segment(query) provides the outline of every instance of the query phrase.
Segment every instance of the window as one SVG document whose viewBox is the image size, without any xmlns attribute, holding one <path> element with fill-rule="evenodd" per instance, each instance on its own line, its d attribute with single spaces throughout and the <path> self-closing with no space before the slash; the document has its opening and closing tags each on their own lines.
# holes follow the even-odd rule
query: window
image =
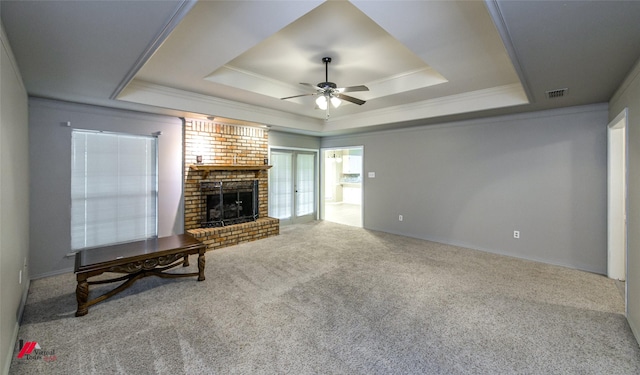
<svg viewBox="0 0 640 375">
<path fill-rule="evenodd" d="M 72 135 L 71 220 L 71 246 L 73 250 L 147 238 L 157 236 L 157 137 L 139 136 L 79 130 L 73 130 Z"/>
</svg>

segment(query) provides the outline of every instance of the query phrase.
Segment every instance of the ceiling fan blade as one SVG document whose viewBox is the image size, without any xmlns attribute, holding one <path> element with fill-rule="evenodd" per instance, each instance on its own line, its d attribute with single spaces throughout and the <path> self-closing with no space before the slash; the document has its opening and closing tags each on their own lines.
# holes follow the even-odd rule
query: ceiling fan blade
<svg viewBox="0 0 640 375">
<path fill-rule="evenodd" d="M 341 88 L 337 88 L 336 90 L 341 93 L 346 92 L 368 91 L 369 91 L 369 88 L 368 87 L 363 85 L 358 85 L 360 86 L 353 86 Z"/>
<path fill-rule="evenodd" d="M 316 85 L 315 85 L 308 83 L 299 83 L 302 85 L 308 86 L 313 88 L 317 90 L 323 91 L 323 88 L 319 87 Z"/>
<path fill-rule="evenodd" d="M 359 105 L 361 105 L 365 103 L 366 101 L 355 98 L 347 95 L 341 94 L 336 94 L 334 95 L 340 99 Z"/>
<path fill-rule="evenodd" d="M 318 94 L 316 93 L 308 93 L 310 94 L 306 94 L 296 95 L 287 97 L 279 98 L 282 100 L 295 98 L 299 97 L 308 96 L 312 96 Z"/>
</svg>

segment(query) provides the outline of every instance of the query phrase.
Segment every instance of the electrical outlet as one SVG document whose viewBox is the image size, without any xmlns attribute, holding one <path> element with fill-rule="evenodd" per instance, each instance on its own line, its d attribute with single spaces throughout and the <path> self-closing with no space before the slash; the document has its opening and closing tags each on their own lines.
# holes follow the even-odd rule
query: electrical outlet
<svg viewBox="0 0 640 375">
<path fill-rule="evenodd" d="M 515 239 L 519 239 L 520 237 L 520 232 L 516 230 L 516 231 L 513 232 L 513 236 Z"/>
<path fill-rule="evenodd" d="M 399 215 L 398 220 L 402 222 L 403 220 L 403 215 Z"/>
</svg>

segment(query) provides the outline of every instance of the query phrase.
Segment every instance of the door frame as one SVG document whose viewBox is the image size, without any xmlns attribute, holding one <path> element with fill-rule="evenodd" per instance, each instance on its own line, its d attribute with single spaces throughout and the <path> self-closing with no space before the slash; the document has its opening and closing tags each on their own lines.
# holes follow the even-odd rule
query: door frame
<svg viewBox="0 0 640 375">
<path fill-rule="evenodd" d="M 326 180 L 324 158 L 325 152 L 332 150 L 340 150 L 361 149 L 363 157 L 362 156 L 361 188 L 360 211 L 360 227 L 364 228 L 364 206 L 365 188 L 364 183 L 365 179 L 364 170 L 364 145 L 352 145 L 350 146 L 322 147 L 320 150 L 320 156 L 321 162 L 319 171 L 321 184 L 320 185 L 320 220 L 325 220 L 325 200 L 326 194 L 324 181 Z"/>
<path fill-rule="evenodd" d="M 618 280 L 626 280 L 627 272 L 627 236 L 628 232 L 627 223 L 628 201 L 627 195 L 628 189 L 628 109 L 624 108 L 607 126 L 607 252 L 607 277 Z M 625 307 L 628 292 L 625 287 Z"/>
<path fill-rule="evenodd" d="M 285 147 L 273 145 L 268 145 L 268 157 L 270 161 L 272 150 L 287 152 L 292 152 L 294 159 L 292 165 L 294 169 L 293 179 L 294 187 L 294 195 L 295 193 L 295 167 L 296 169 L 295 153 L 300 152 L 309 153 L 313 153 L 315 157 L 315 162 L 314 169 L 315 167 L 314 180 L 314 212 L 312 220 L 318 220 L 319 216 L 319 198 L 320 194 L 319 183 L 320 158 L 318 149 L 301 148 L 293 147 Z M 280 224 L 285 225 L 296 224 L 295 218 L 295 196 L 292 208 L 292 215 L 291 219 L 280 220 Z"/>
</svg>

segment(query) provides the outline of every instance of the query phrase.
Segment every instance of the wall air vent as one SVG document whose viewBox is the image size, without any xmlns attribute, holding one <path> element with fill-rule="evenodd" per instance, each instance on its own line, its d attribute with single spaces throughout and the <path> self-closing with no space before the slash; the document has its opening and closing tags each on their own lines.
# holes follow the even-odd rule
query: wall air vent
<svg viewBox="0 0 640 375">
<path fill-rule="evenodd" d="M 564 88 L 562 89 L 558 89 L 546 91 L 546 97 L 549 99 L 553 99 L 563 97 L 567 95 L 568 93 L 568 88 Z"/>
</svg>

